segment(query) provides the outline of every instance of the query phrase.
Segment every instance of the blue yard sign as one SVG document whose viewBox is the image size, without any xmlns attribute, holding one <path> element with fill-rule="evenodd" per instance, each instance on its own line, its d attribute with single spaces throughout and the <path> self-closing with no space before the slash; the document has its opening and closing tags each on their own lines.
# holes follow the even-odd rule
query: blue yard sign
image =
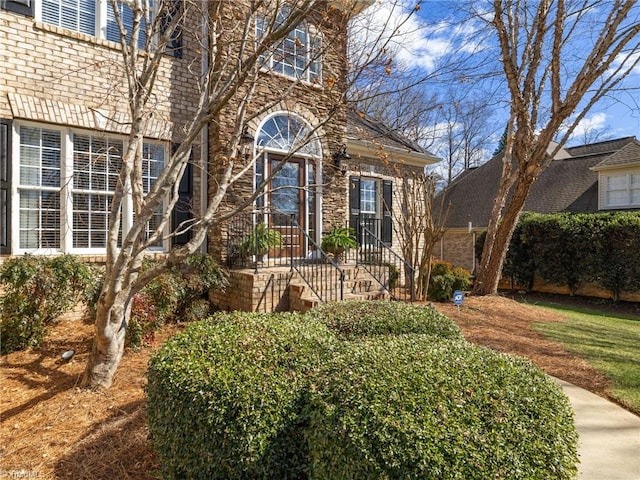
<svg viewBox="0 0 640 480">
<path fill-rule="evenodd" d="M 464 298 L 464 292 L 458 290 L 453 293 L 453 301 L 456 306 L 459 306 L 463 304 Z"/>
</svg>

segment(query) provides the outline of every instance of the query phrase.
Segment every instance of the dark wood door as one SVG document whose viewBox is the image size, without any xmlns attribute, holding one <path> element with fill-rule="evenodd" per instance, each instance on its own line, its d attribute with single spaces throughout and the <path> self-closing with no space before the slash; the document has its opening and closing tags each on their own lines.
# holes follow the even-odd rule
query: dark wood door
<svg viewBox="0 0 640 480">
<path fill-rule="evenodd" d="M 303 256 L 305 240 L 302 232 L 306 227 L 306 219 L 304 187 L 305 180 L 304 175 L 304 160 L 289 160 L 281 167 L 272 180 L 270 186 L 270 204 L 272 212 L 269 227 L 280 231 L 282 239 L 282 247 L 272 254 L 283 257 L 292 255 L 297 258 Z M 272 171 L 280 166 L 281 158 L 269 158 Z"/>
</svg>

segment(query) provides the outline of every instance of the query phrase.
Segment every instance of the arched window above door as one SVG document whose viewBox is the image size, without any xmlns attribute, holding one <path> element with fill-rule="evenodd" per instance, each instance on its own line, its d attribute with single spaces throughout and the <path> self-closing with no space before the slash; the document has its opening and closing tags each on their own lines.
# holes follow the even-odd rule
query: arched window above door
<svg viewBox="0 0 640 480">
<path fill-rule="evenodd" d="M 315 134 L 311 132 L 309 127 L 304 121 L 297 117 L 285 114 L 278 114 L 269 118 L 263 125 L 259 131 L 256 139 L 258 147 L 265 149 L 288 153 L 295 150 L 297 155 L 317 157 L 321 157 L 321 149 L 320 142 Z"/>
</svg>

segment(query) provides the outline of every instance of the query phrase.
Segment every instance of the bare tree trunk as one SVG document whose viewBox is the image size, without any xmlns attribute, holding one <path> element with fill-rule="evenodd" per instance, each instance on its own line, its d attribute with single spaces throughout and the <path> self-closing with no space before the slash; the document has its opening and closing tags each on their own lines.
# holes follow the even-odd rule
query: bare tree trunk
<svg viewBox="0 0 640 480">
<path fill-rule="evenodd" d="M 130 310 L 130 305 L 127 299 L 130 293 L 120 290 L 111 301 L 106 300 L 103 293 L 98 304 L 95 325 L 96 333 L 82 382 L 82 386 L 93 388 L 108 388 L 112 385 L 114 376 L 122 358 L 124 351 L 127 326 Z"/>
<path fill-rule="evenodd" d="M 490 295 L 497 294 L 503 266 L 511 239 L 518 222 L 521 213 L 532 184 L 533 180 L 526 181 L 522 179 L 516 183 L 514 193 L 504 213 L 496 223 L 492 217 L 491 222 L 495 224 L 495 233 L 492 248 L 487 252 L 483 254 L 482 264 L 478 271 L 477 279 L 474 289 L 474 293 L 481 295 Z M 485 248 L 488 244 L 485 241 Z"/>
</svg>

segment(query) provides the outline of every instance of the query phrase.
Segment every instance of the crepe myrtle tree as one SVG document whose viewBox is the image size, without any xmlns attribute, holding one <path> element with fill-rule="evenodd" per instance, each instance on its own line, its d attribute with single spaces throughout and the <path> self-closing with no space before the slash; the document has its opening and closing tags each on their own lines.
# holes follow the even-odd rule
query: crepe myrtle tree
<svg viewBox="0 0 640 480">
<path fill-rule="evenodd" d="M 127 145 L 123 153 L 118 180 L 112 199 L 108 235 L 104 281 L 97 305 L 94 339 L 82 383 L 89 388 L 110 388 L 123 354 L 125 337 L 133 296 L 160 274 L 184 261 L 202 245 L 210 228 L 251 205 L 278 170 L 274 169 L 250 197 L 236 203 L 232 211 L 220 207 L 230 187 L 244 175 L 253 171 L 254 159 L 239 154 L 245 125 L 294 94 L 303 80 L 281 82 L 284 86 L 267 101 L 255 101 L 260 80 L 268 66 L 264 60 L 276 55 L 278 47 L 304 21 L 312 16 L 328 23 L 331 17 L 332 35 L 323 36 L 322 44 L 311 56 L 317 58 L 330 47 L 346 56 L 343 47 L 349 19 L 356 10 L 372 2 L 349 0 L 331 2 L 312 0 L 249 0 L 242 2 L 216 1 L 211 2 L 162 0 L 131 0 L 124 2 L 108 0 L 120 33 L 121 57 L 116 66 L 122 71 L 130 120 L 127 126 Z M 165 160 L 163 168 L 154 184 L 146 191 L 143 184 L 143 136 L 147 123 L 160 115 L 158 105 L 166 94 L 158 85 L 166 55 L 173 47 L 176 35 L 187 34 L 198 58 L 188 69 L 197 79 L 183 88 L 195 89 L 197 97 L 188 122 L 173 127 L 177 146 Z M 210 137 L 220 135 L 219 122 L 221 118 L 234 128 L 225 130 L 224 151 L 216 151 L 211 161 L 216 166 L 207 203 L 193 219 L 178 226 L 170 232 L 172 213 L 178 201 L 179 186 L 193 150 L 208 125 Z M 325 66 L 322 83 L 313 87 L 325 89 L 332 103 L 325 106 L 323 116 L 308 134 L 308 138 L 344 108 L 346 85 L 346 57 L 340 66 Z M 141 269 L 144 255 L 152 245 L 188 231 L 191 237 L 187 243 L 171 250 L 148 269 Z M 125 199 L 131 196 L 134 214 L 127 231 L 121 229 L 121 220 Z M 368 64 L 376 64 L 382 50 L 379 42 L 376 50 L 371 52 Z M 120 12 L 125 3 L 131 15 L 126 22 Z M 193 18 L 199 22 L 198 28 L 180 30 L 183 25 L 194 25 Z M 162 218 L 150 228 L 150 220 L 160 212 Z M 357 81 L 359 74 L 353 71 L 351 81 Z M 367 64 L 358 65 L 359 71 L 365 72 Z M 256 22 L 260 22 L 260 36 L 256 32 Z M 281 167 L 294 151 L 280 162 Z M 302 138 L 297 148 L 306 142 Z"/>
<path fill-rule="evenodd" d="M 492 11 L 483 11 L 479 17 L 485 19 L 497 38 L 502 69 L 509 95 L 510 112 L 503 153 L 502 172 L 492 210 L 481 260 L 477 272 L 475 292 L 479 294 L 496 294 L 507 248 L 531 187 L 588 112 L 605 97 L 625 88 L 625 80 L 638 66 L 640 59 L 640 6 L 636 0 L 492 0 Z"/>
</svg>

